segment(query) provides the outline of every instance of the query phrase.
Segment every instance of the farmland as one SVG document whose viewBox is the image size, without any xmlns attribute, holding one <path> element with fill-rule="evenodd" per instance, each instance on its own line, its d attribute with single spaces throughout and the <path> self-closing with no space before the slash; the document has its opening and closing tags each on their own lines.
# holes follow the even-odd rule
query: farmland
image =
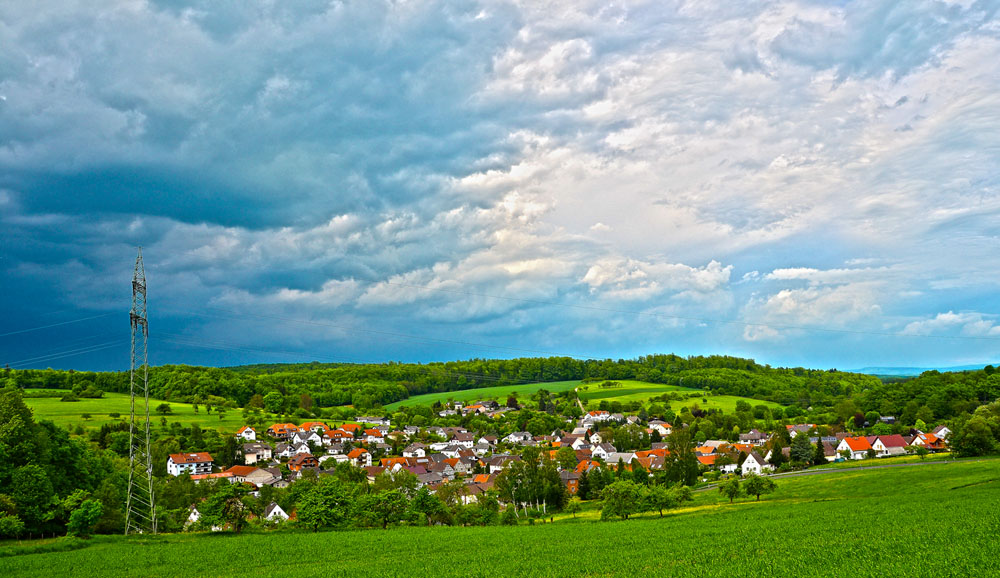
<svg viewBox="0 0 1000 578">
<path fill-rule="evenodd" d="M 731 505 L 714 491 L 695 494 L 695 504 L 661 518 L 651 513 L 625 522 L 593 522 L 593 507 L 576 518 L 563 514 L 551 525 L 482 528 L 408 527 L 370 531 L 228 535 L 181 534 L 146 538 L 97 537 L 88 543 L 69 540 L 42 545 L 9 543 L 0 547 L 0 571 L 3 575 L 92 576 L 184 576 L 192 570 L 189 560 L 202 560 L 196 565 L 198 575 L 231 576 L 245 574 L 248 569 L 279 576 L 294 567 L 296 576 L 647 576 L 901 576 L 996 575 L 1000 570 L 1000 510 L 992 506 L 1000 489 L 1000 465 L 995 459 L 846 472 L 779 481 L 779 491 L 756 502 L 744 498 Z"/>
<path fill-rule="evenodd" d="M 81 399 L 75 402 L 64 402 L 57 398 L 25 398 L 25 404 L 33 411 L 36 421 L 49 420 L 62 427 L 81 425 L 86 428 L 95 428 L 107 423 L 111 423 L 128 419 L 130 408 L 129 395 L 118 393 L 105 393 L 103 398 L 95 399 Z M 185 425 L 197 424 L 203 428 L 212 429 L 222 428 L 226 431 L 235 431 L 244 424 L 241 413 L 236 410 L 229 410 L 221 420 L 216 410 L 209 414 L 204 406 L 199 406 L 199 412 L 195 412 L 192 403 L 169 402 L 172 413 L 166 416 L 169 422 L 179 422 Z M 156 422 L 160 417 L 154 409 L 164 401 L 150 399 L 150 418 Z M 82 414 L 90 414 L 90 419 L 83 419 Z M 119 417 L 111 417 L 111 413 L 118 413 Z"/>
</svg>

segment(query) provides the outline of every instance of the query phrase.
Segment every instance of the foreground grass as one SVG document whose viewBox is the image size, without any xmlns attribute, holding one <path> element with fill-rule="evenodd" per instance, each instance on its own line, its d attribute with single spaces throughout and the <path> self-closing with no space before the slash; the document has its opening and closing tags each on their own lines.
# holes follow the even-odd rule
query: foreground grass
<svg viewBox="0 0 1000 578">
<path fill-rule="evenodd" d="M 778 491 L 759 502 L 743 499 L 732 505 L 715 491 L 697 495 L 695 503 L 662 519 L 652 513 L 624 522 L 591 522 L 597 511 L 592 504 L 577 519 L 561 514 L 555 523 L 530 526 L 475 528 L 402 528 L 368 531 L 234 535 L 181 534 L 146 538 L 97 537 L 81 549 L 14 555 L 32 546 L 0 545 L 0 576 L 237 576 L 252 572 L 280 576 L 612 576 L 920 576 L 997 575 L 1000 571 L 1000 512 L 1000 462 L 993 460 L 854 472 L 781 480 Z"/>
<path fill-rule="evenodd" d="M 130 397 L 126 394 L 108 392 L 101 399 L 81 399 L 75 402 L 64 402 L 57 398 L 24 398 L 25 403 L 33 412 L 36 421 L 49 420 L 62 427 L 73 427 L 80 425 L 89 429 L 95 429 L 106 423 L 127 421 L 130 411 Z M 221 421 L 217 412 L 208 413 L 204 405 L 199 406 L 199 413 L 195 412 L 192 404 L 156 400 L 150 399 L 150 418 L 155 424 L 160 421 L 161 415 L 155 412 L 155 408 L 162 403 L 169 403 L 173 412 L 165 416 L 169 422 L 179 422 L 185 425 L 196 423 L 203 428 L 214 429 L 221 428 L 225 431 L 235 431 L 244 424 L 240 410 L 229 410 Z M 90 419 L 83 419 L 82 414 L 90 414 Z M 110 417 L 112 413 L 120 414 L 118 418 Z"/>
</svg>

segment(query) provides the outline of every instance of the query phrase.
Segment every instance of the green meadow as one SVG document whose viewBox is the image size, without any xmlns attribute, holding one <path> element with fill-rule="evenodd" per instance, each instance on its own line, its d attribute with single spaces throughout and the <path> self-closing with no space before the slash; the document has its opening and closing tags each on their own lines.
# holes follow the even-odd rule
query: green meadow
<svg viewBox="0 0 1000 578">
<path fill-rule="evenodd" d="M 818 576 L 883 577 L 994 576 L 1000 574 L 1000 460 L 984 460 L 841 472 L 778 480 L 778 491 L 761 499 L 741 498 L 732 505 L 716 491 L 697 492 L 693 505 L 665 514 L 648 513 L 623 522 L 597 522 L 593 503 L 576 517 L 560 514 L 553 523 L 507 527 L 412 527 L 320 533 L 182 534 L 147 537 L 96 537 L 89 541 L 70 539 L 20 544 L 12 542 L 0 545 L 0 576 L 93 577 L 240 576 L 250 572 L 281 576 L 416 576 L 451 577 L 538 576 L 542 577 L 737 576 Z"/>
<path fill-rule="evenodd" d="M 450 400 L 466 402 L 471 401 L 494 399 L 503 404 L 509 395 L 514 395 L 519 398 L 526 398 L 542 388 L 554 393 L 569 390 L 580 385 L 580 381 L 562 381 L 560 382 L 534 383 L 517 385 L 499 386 L 447 392 L 418 395 L 386 406 L 384 408 L 391 411 L 402 406 L 429 406 L 437 402 L 444 404 Z"/>
<path fill-rule="evenodd" d="M 102 424 L 128 420 L 130 412 L 130 398 L 128 394 L 114 393 L 105 393 L 102 399 L 83 399 L 73 402 L 64 402 L 57 398 L 24 398 L 25 403 L 33 412 L 36 421 L 49 420 L 63 427 L 81 425 L 86 428 L 99 428 Z M 169 403 L 172 412 L 165 416 L 169 422 L 179 422 L 185 425 L 196 423 L 203 428 L 212 429 L 221 428 L 225 431 L 234 431 L 245 424 L 240 410 L 228 410 L 222 420 L 215 409 L 208 413 L 204 405 L 199 406 L 199 411 L 195 412 L 192 404 L 150 399 L 150 417 L 152 422 L 159 422 L 161 415 L 154 410 L 162 403 Z M 120 417 L 111 417 L 112 413 L 117 413 Z M 89 414 L 89 419 L 84 419 L 83 414 Z"/>
<path fill-rule="evenodd" d="M 590 409 L 596 409 L 601 401 L 625 403 L 635 401 L 645 402 L 652 398 L 667 393 L 675 392 L 683 396 L 695 396 L 678 401 L 671 401 L 671 407 L 675 409 L 696 404 L 703 409 L 718 409 L 730 413 L 735 411 L 736 403 L 741 400 L 746 401 L 754 405 L 765 405 L 769 407 L 780 407 L 780 404 L 736 396 L 714 395 L 707 391 L 670 385 L 658 384 L 629 380 L 620 380 L 621 387 L 605 388 L 600 387 L 600 382 L 587 384 L 583 384 L 579 381 L 568 381 L 502 386 L 419 395 L 385 406 L 387 410 L 392 411 L 402 406 L 415 406 L 432 405 L 436 402 L 445 403 L 451 400 L 466 402 L 487 399 L 495 399 L 503 403 L 511 394 L 521 399 L 526 398 L 541 389 L 545 389 L 551 392 L 559 392 L 577 388 L 581 401 L 590 402 Z"/>
<path fill-rule="evenodd" d="M 677 393 L 686 399 L 670 402 L 671 406 L 675 410 L 685 406 L 690 407 L 696 404 L 703 409 L 718 409 L 728 413 L 734 413 L 737 401 L 746 401 L 752 405 L 765 405 L 769 407 L 781 407 L 780 404 L 736 396 L 724 395 L 713 395 L 707 391 L 670 385 L 658 384 L 628 380 L 620 380 L 621 387 L 604 388 L 598 383 L 580 385 L 578 394 L 581 399 L 589 402 L 592 409 L 601 401 L 618 402 L 644 401 L 668 393 Z"/>
</svg>

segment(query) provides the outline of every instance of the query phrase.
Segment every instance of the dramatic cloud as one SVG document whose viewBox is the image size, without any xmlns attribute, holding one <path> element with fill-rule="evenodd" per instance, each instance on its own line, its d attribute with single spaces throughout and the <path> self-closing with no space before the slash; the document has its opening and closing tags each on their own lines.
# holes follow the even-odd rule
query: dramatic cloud
<svg viewBox="0 0 1000 578">
<path fill-rule="evenodd" d="M 52 1 L 0 4 L 0 282 L 7 327 L 30 328 L 126 309 L 134 246 L 144 246 L 159 362 L 224 363 L 304 359 L 419 360 L 554 353 L 619 357 L 661 351 L 750 355 L 774 364 L 859 366 L 949 364 L 957 359 L 994 361 L 1000 236 L 1000 22 L 997 1 L 719 2 L 387 2 Z M 58 355 L 123 337 L 119 317 L 109 316 L 0 341 L 3 360 L 82 367 L 121 367 L 113 348 L 61 359 Z"/>
</svg>

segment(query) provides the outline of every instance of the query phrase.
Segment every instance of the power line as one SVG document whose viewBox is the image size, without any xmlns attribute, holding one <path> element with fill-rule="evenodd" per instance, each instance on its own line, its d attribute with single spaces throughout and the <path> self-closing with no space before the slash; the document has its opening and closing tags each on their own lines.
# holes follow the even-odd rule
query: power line
<svg viewBox="0 0 1000 578">
<path fill-rule="evenodd" d="M 127 342 L 124 340 L 118 340 L 116 341 L 79 348 L 31 358 L 24 359 L 14 362 L 8 364 L 13 367 L 27 365 L 31 365 L 42 362 L 48 362 L 69 357 L 87 354 L 122 345 Z"/>
<path fill-rule="evenodd" d="M 105 317 L 116 314 L 116 313 L 109 312 L 109 313 L 91 316 L 78 319 L 55 323 L 37 327 L 23 329 L 0 334 L 0 337 L 4 337 L 14 335 L 41 330 L 59 326 L 81 322 Z"/>
</svg>

